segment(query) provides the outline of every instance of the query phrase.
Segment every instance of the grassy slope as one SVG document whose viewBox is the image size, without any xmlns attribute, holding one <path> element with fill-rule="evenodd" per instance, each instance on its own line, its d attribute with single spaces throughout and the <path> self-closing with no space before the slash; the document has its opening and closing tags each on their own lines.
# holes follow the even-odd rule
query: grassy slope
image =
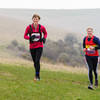
<svg viewBox="0 0 100 100">
<path fill-rule="evenodd" d="M 56 72 L 42 69 L 41 74 L 41 78 L 42 78 L 40 82 L 35 82 L 33 81 L 34 71 L 32 67 L 26 67 L 18 65 L 17 66 L 15 65 L 0 64 L 0 100 L 99 100 L 100 98 L 100 88 L 97 89 L 93 91 L 87 89 L 88 82 L 87 77 L 88 79 L 87 75 L 83 74 L 73 74 L 69 72 L 63 73 L 65 72 Z"/>
</svg>

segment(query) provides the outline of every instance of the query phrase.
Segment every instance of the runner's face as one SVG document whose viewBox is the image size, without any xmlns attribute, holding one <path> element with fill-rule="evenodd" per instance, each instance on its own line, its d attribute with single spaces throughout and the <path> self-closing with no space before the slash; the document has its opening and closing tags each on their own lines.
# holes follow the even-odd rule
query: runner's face
<svg viewBox="0 0 100 100">
<path fill-rule="evenodd" d="M 94 32 L 90 29 L 88 29 L 87 32 L 88 36 L 91 37 L 93 33 Z"/>
<path fill-rule="evenodd" d="M 39 20 L 39 18 L 37 17 L 35 17 L 32 19 L 34 24 L 38 24 Z"/>
</svg>

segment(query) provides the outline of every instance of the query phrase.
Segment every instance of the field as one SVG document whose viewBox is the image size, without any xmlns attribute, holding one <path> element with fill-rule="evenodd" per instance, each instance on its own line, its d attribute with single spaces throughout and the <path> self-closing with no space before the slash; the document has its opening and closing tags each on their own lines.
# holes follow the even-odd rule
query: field
<svg viewBox="0 0 100 100">
<path fill-rule="evenodd" d="M 83 73 L 78 70 L 79 69 L 70 68 L 72 69 L 67 71 L 62 69 L 64 71 L 57 70 L 57 71 L 44 68 L 42 63 L 41 76 L 41 81 L 35 82 L 33 81 L 34 75 L 34 70 L 32 66 L 32 64 L 25 64 L 27 65 L 21 64 L 6 64 L 0 63 L 0 100 L 99 100 L 100 98 L 100 88 L 98 88 L 94 90 L 89 90 L 87 89 L 88 83 L 88 78 L 87 74 L 83 72 Z M 71 70 L 72 70 L 76 70 L 77 71 L 72 71 L 71 73 Z M 99 79 L 100 81 L 100 78 Z"/>
</svg>

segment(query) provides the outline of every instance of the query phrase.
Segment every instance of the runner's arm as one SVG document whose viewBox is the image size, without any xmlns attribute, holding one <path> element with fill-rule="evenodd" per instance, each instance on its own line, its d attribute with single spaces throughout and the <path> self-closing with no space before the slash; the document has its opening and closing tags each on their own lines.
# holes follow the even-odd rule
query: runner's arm
<svg viewBox="0 0 100 100">
<path fill-rule="evenodd" d="M 96 50 L 100 49 L 100 42 L 99 38 L 95 37 L 93 40 L 95 44 L 96 42 L 97 46 L 96 48 L 95 46 L 95 50 Z"/>
<path fill-rule="evenodd" d="M 24 39 L 29 40 L 30 37 L 28 36 L 29 32 L 29 26 L 28 26 L 25 31 L 24 35 Z"/>
<path fill-rule="evenodd" d="M 46 40 L 47 36 L 47 32 L 44 26 L 43 25 L 42 30 L 44 36 L 43 36 Z"/>
<path fill-rule="evenodd" d="M 83 40 L 83 49 L 86 48 L 85 42 L 86 36 Z"/>
</svg>

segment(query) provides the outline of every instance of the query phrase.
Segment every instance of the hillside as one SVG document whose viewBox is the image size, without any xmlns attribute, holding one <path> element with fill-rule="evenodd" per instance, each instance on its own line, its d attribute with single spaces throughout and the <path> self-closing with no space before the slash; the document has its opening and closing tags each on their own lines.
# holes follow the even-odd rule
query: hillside
<svg viewBox="0 0 100 100">
<path fill-rule="evenodd" d="M 96 89 L 95 87 L 93 91 L 87 89 L 88 83 L 88 70 L 86 67 L 85 61 L 84 59 L 84 55 L 82 51 L 82 41 L 85 31 L 85 29 L 89 26 L 90 26 L 94 27 L 96 35 L 99 36 L 100 28 L 99 29 L 100 24 L 98 20 L 99 20 L 100 16 L 100 9 L 88 10 L 43 10 L 29 9 L 31 10 L 25 9 L 0 9 L 0 64 L 0 100 L 99 100 L 100 98 L 100 86 Z M 28 48 L 28 41 L 24 40 L 23 35 L 24 37 L 24 33 L 26 26 L 30 24 L 33 13 L 39 13 L 41 17 L 41 19 L 40 23 L 44 25 L 46 27 L 48 34 L 47 42 L 44 46 L 44 51 L 43 55 L 41 59 L 41 81 L 35 82 L 33 80 L 35 72 L 34 70 L 33 63 L 30 56 Z M 100 74 L 100 69 L 98 72 L 100 76 Z"/>
</svg>

